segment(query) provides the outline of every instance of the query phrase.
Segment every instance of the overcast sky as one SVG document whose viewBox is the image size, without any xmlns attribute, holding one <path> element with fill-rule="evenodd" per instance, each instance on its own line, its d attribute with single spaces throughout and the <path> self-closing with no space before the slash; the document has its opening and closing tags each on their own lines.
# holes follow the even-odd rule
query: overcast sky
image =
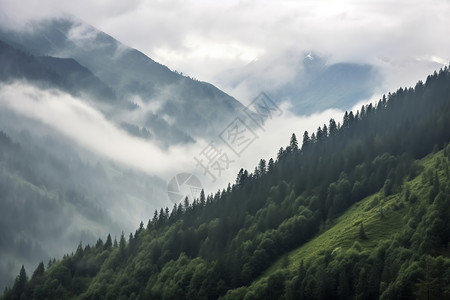
<svg viewBox="0 0 450 300">
<path fill-rule="evenodd" d="M 255 90 L 236 89 L 231 74 L 248 74 L 257 78 L 265 76 L 275 83 L 285 81 L 293 77 L 293 65 L 311 51 L 328 59 L 330 63 L 347 62 L 370 64 L 378 68 L 383 80 L 379 93 L 393 91 L 399 87 L 412 85 L 433 71 L 447 64 L 450 60 L 450 1 L 383 1 L 279 1 L 194 1 L 190 0 L 140 1 L 119 0 L 113 1 L 90 1 L 86 0 L 70 1 L 50 0 L 32 1 L 0 0 L 0 21 L 15 27 L 25 24 L 27 20 L 52 16 L 62 13 L 72 14 L 114 37 L 125 44 L 135 48 L 169 67 L 201 80 L 213 83 L 244 103 L 260 92 Z M 98 148 L 90 142 L 89 146 L 109 157 L 131 164 L 127 159 L 143 155 L 141 162 L 146 161 L 144 157 L 147 153 L 154 153 L 158 163 L 149 161 L 138 166 L 145 169 L 149 166 L 166 180 L 182 165 L 181 172 L 193 167 L 192 156 L 209 141 L 202 141 L 188 148 L 172 148 L 170 154 L 185 153 L 180 162 L 164 158 L 168 154 L 116 131 L 97 113 L 74 99 L 65 109 L 69 117 L 77 121 L 80 117 L 72 112 L 80 107 L 87 110 L 91 118 L 80 122 L 92 125 L 96 130 L 89 131 L 94 135 L 106 131 L 124 144 L 134 144 L 133 148 L 124 149 L 115 147 L 112 153 L 106 141 L 100 140 Z M 333 117 L 339 120 L 342 111 L 331 110 L 309 117 L 292 116 L 287 110 L 282 120 L 276 121 L 236 165 L 224 179 L 232 181 L 239 167 L 253 168 L 261 157 L 274 157 L 279 147 L 287 144 L 291 132 L 299 134 L 305 130 L 313 130 Z M 8 102 L 3 104 L 40 118 L 46 116 L 51 123 L 82 144 L 87 141 L 80 139 L 80 134 L 62 126 L 60 120 L 48 118 L 53 110 L 62 111 L 50 97 L 31 111 Z M 25 86 L 15 90 L 24 90 L 23 103 L 28 100 Z M 371 100 L 375 101 L 379 95 L 375 95 Z"/>
<path fill-rule="evenodd" d="M 303 130 L 312 132 L 331 118 L 340 120 L 343 114 L 340 110 L 332 109 L 309 116 L 300 117 L 290 113 L 287 106 L 281 106 L 282 116 L 268 120 L 264 126 L 264 130 L 255 130 L 257 137 L 240 156 L 235 155 L 221 143 L 219 137 L 209 140 L 197 139 L 196 143 L 184 145 L 173 146 L 168 149 L 161 149 L 150 142 L 131 136 L 106 119 L 102 113 L 87 104 L 85 100 L 71 96 L 63 92 L 43 90 L 23 82 L 17 82 L 9 85 L 0 84 L 0 109 L 14 112 L 39 121 L 54 128 L 83 147 L 109 159 L 160 177 L 168 182 L 176 173 L 188 172 L 198 176 L 207 192 L 214 192 L 227 186 L 228 182 L 234 182 L 240 167 L 252 171 L 262 157 L 267 160 L 271 157 L 275 159 L 279 148 L 287 146 L 292 133 L 296 131 L 301 141 Z M 197 166 L 193 156 L 201 158 L 199 154 L 210 142 L 224 151 L 232 162 L 229 167 L 220 176 L 216 176 L 215 180 L 204 174 L 203 169 Z"/>
<path fill-rule="evenodd" d="M 294 59 L 303 57 L 309 50 L 326 57 L 331 62 L 351 62 L 371 64 L 378 67 L 384 79 L 383 92 L 395 89 L 400 86 L 410 85 L 450 61 L 450 0 L 412 1 L 356 1 L 352 0 L 338 1 L 327 0 L 321 1 L 285 1 L 275 0 L 241 1 L 180 0 L 150 1 L 133 0 L 99 1 L 82 0 L 74 1 L 47 0 L 35 1 L 0 0 L 0 16 L 2 20 L 16 26 L 24 20 L 52 15 L 62 12 L 73 14 L 130 46 L 140 50 L 152 58 L 176 70 L 204 81 L 212 82 L 239 99 L 251 96 L 242 91 L 234 90 L 228 76 L 223 76 L 230 70 L 244 73 L 245 66 L 253 62 L 253 71 L 267 73 L 275 81 L 288 80 L 290 68 Z"/>
</svg>

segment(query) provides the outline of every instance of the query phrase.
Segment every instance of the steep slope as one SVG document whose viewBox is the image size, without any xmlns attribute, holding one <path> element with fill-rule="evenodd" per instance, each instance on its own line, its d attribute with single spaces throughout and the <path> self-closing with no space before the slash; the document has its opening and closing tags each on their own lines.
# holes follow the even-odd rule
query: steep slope
<svg viewBox="0 0 450 300">
<path fill-rule="evenodd" d="M 121 231 L 130 231 L 139 224 L 139 220 L 156 208 L 165 204 L 166 184 L 162 179 L 139 172 L 110 161 L 87 150 L 42 124 L 4 109 L 0 112 L 0 257 L 0 285 L 2 289 L 13 282 L 16 269 L 23 264 L 29 268 L 43 260 L 47 261 L 51 258 L 60 257 L 75 247 L 81 241 L 93 244 L 99 235 L 105 235 L 109 232 L 115 236 L 120 236 Z"/>
<path fill-rule="evenodd" d="M 160 118 L 169 118 L 174 121 L 174 126 L 192 137 L 198 136 L 205 137 L 218 134 L 232 118 L 241 113 L 242 105 L 236 100 L 210 84 L 192 79 L 171 71 L 166 67 L 154 61 L 137 50 L 127 47 L 108 35 L 72 17 L 64 17 L 56 19 L 46 20 L 31 25 L 32 29 L 20 32 L 0 27 L 0 38 L 14 46 L 21 47 L 38 56 L 46 55 L 65 58 L 72 58 L 93 72 L 97 77 L 115 90 L 119 97 L 136 101 L 142 108 L 140 121 L 135 124 L 141 127 L 145 126 L 145 119 L 156 111 L 149 112 L 145 109 L 149 103 L 158 103 L 159 108 L 156 112 Z"/>
<path fill-rule="evenodd" d="M 58 133 L 58 128 L 51 128 L 38 121 L 33 121 L 8 109 L 8 101 L 20 102 L 20 90 L 8 96 L 1 94 L 0 131 L 14 146 L 15 150 L 0 158 L 0 166 L 2 193 L 0 198 L 2 225 L 1 231 L 0 255 L 3 259 L 0 263 L 0 290 L 12 282 L 17 268 L 21 264 L 32 266 L 42 259 L 60 257 L 74 247 L 81 240 L 92 243 L 100 235 L 110 232 L 118 236 L 122 230 L 129 231 L 139 223 L 140 214 L 151 211 L 167 203 L 167 185 L 162 179 L 129 169 L 121 164 L 116 164 L 90 151 Z M 0 89 L 17 80 L 46 89 L 63 91 L 87 102 L 109 117 L 115 112 L 132 111 L 137 106 L 117 96 L 113 90 L 90 71 L 75 60 L 33 55 L 0 41 Z M 164 121 L 152 116 L 147 126 L 152 129 L 152 134 L 144 128 L 137 133 L 133 132 L 134 127 L 128 130 L 131 134 L 147 133 L 143 138 L 164 137 L 164 145 L 193 141 L 186 134 L 174 128 Z M 35 101 L 45 101 L 36 96 Z M 70 124 L 74 128 L 80 124 Z M 21 88 L 22 84 L 14 87 Z"/>
<path fill-rule="evenodd" d="M 69 58 L 59 58 L 48 56 L 39 56 L 41 57 L 36 57 L 37 61 L 60 76 L 65 79 L 65 81 L 71 84 L 71 89 L 75 92 L 87 93 L 92 96 L 97 100 L 105 100 L 111 104 L 120 105 L 118 102 L 118 98 L 113 89 L 103 82 L 88 69 L 79 64 L 76 60 Z"/>
<path fill-rule="evenodd" d="M 387 196 L 384 189 L 354 204 L 338 218 L 327 224 L 320 234 L 300 247 L 284 255 L 275 263 L 258 279 L 247 288 L 229 292 L 224 299 L 234 299 L 248 297 L 261 298 L 268 293 L 274 293 L 289 299 L 314 298 L 318 295 L 326 295 L 330 298 L 348 298 L 352 295 L 369 299 L 397 299 L 408 295 L 415 296 L 419 299 L 448 299 L 450 295 L 448 287 L 450 283 L 450 258 L 446 244 L 450 233 L 448 223 L 450 219 L 450 159 L 450 145 L 436 154 L 431 154 L 418 162 L 423 171 L 416 177 L 403 183 L 401 190 L 397 193 Z M 369 278 L 380 276 L 387 284 L 374 291 Z M 374 269 L 375 259 L 381 252 L 385 255 L 384 261 L 380 262 L 378 273 Z M 270 284 L 281 277 L 285 280 L 277 287 L 278 291 L 268 290 Z M 442 185 L 439 195 L 433 192 L 436 185 Z M 413 253 L 428 254 L 414 257 Z M 436 245 L 436 240 L 442 240 L 441 245 Z M 440 281 L 434 281 L 427 276 L 432 276 Z M 401 257 L 397 257 L 399 251 L 404 253 Z M 412 295 L 411 290 L 416 292 Z"/>
<path fill-rule="evenodd" d="M 287 149 L 280 149 L 277 160 L 261 161 L 253 174 L 241 169 L 234 185 L 207 197 L 203 192 L 193 204 L 175 205 L 172 211 L 162 209 L 126 239 L 124 235 L 114 245 L 110 237 L 94 246 L 79 246 L 76 252 L 53 264 L 45 272 L 43 264 L 38 267 L 29 281 L 23 267 L 12 289 L 5 292 L 4 299 L 17 297 L 58 299 L 63 298 L 94 299 L 216 299 L 221 297 L 231 299 L 294 299 L 298 297 L 344 299 L 351 297 L 370 299 L 426 298 L 432 292 L 438 299 L 448 297 L 448 285 L 450 281 L 448 247 L 450 227 L 449 214 L 450 102 L 450 71 L 446 68 L 429 76 L 425 84 L 419 82 L 414 89 L 400 90 L 380 100 L 376 107 L 369 103 L 355 114 L 346 112 L 341 127 L 332 119 L 328 126 L 320 127 L 312 139 L 305 131 L 301 150 L 294 134 Z M 393 238 L 391 230 L 384 231 L 376 215 L 377 205 L 388 223 L 402 231 Z M 317 251 L 314 246 L 331 233 L 338 233 L 324 247 L 324 252 Z M 288 269 L 269 268 L 284 255 L 290 257 L 281 264 Z M 346 238 L 357 233 L 361 242 L 349 244 Z M 444 148 L 445 150 L 421 162 L 416 160 Z M 408 221 L 394 218 L 406 208 Z M 301 252 L 313 248 L 313 254 Z"/>
<path fill-rule="evenodd" d="M 62 88 L 66 88 L 66 84 L 56 73 L 39 63 L 34 56 L 27 54 L 12 47 L 6 43 L 0 40 L 0 81 L 8 81 L 16 79 L 22 79 L 40 83 L 40 84 Z"/>
<path fill-rule="evenodd" d="M 124 107 L 124 103 L 119 103 L 118 99 L 114 91 L 88 70 L 73 59 L 64 59 L 47 56 L 43 57 L 37 57 L 19 50 L 0 40 L 0 80 L 7 83 L 16 80 L 26 80 L 31 83 L 48 88 L 56 88 L 76 96 L 83 95 L 95 101 L 107 100 L 111 104 Z"/>
</svg>

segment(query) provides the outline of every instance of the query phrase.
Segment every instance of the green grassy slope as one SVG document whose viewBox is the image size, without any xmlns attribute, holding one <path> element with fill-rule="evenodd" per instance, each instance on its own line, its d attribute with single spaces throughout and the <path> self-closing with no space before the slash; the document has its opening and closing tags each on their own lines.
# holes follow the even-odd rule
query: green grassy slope
<svg viewBox="0 0 450 300">
<path fill-rule="evenodd" d="M 381 99 L 375 107 L 370 103 L 357 112 L 345 112 L 341 126 L 333 119 L 310 136 L 305 131 L 301 150 L 296 135 L 292 135 L 288 146 L 279 150 L 276 160 L 261 160 L 253 174 L 241 168 L 234 184 L 209 196 L 202 193 L 195 201 L 156 211 L 145 227 L 143 221 L 135 232 L 116 239 L 108 235 L 106 242 L 99 238 L 95 245 L 80 245 L 75 252 L 52 264 L 46 269 L 40 264 L 29 280 L 23 267 L 12 288 L 5 291 L 2 299 L 201 299 L 367 299 L 430 299 L 450 299 L 450 260 L 448 256 L 450 241 L 450 145 L 450 70 L 446 68 L 429 76 L 425 84 L 419 82 L 415 88 L 402 89 Z"/>
<path fill-rule="evenodd" d="M 408 223 L 408 211 L 428 202 L 430 187 L 426 182 L 428 174 L 437 172 L 440 182 L 448 182 L 448 161 L 443 150 L 426 157 L 418 162 L 422 168 L 422 172 L 413 179 L 405 181 L 400 191 L 392 195 L 385 196 L 383 189 L 376 193 L 367 197 L 351 206 L 347 211 L 324 227 L 322 231 L 310 241 L 282 256 L 262 275 L 249 286 L 248 290 L 256 290 L 261 286 L 266 286 L 270 277 L 279 272 L 294 272 L 299 269 L 302 263 L 310 266 L 320 263 L 327 254 L 333 257 L 347 251 L 352 248 L 357 248 L 359 252 L 369 253 L 384 242 L 392 240 L 397 234 L 403 231 Z M 442 255 L 450 260 L 450 252 L 446 249 L 441 249 Z M 359 232 L 362 223 L 367 237 L 362 239 Z M 405 200 L 407 193 L 409 198 L 413 197 L 419 200 Z M 232 291 L 227 295 L 233 295 Z"/>
</svg>

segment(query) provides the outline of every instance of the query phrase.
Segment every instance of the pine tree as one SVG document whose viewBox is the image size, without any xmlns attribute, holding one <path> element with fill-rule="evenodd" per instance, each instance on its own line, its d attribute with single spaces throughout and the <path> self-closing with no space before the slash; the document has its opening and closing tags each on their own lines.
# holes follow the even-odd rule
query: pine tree
<svg viewBox="0 0 450 300">
<path fill-rule="evenodd" d="M 112 246 L 112 239 L 110 234 L 108 234 L 107 239 L 104 246 L 105 249 L 110 249 Z"/>
<path fill-rule="evenodd" d="M 334 136 L 337 132 L 337 125 L 334 119 L 330 119 L 329 124 L 329 134 L 330 136 Z"/>
<path fill-rule="evenodd" d="M 343 118 L 343 125 L 342 125 L 344 129 L 348 128 L 349 126 L 349 115 L 347 111 L 346 110 Z"/>
<path fill-rule="evenodd" d="M 96 243 L 95 247 L 98 248 L 104 247 L 103 246 L 103 242 L 101 238 L 99 238 Z"/>
<path fill-rule="evenodd" d="M 124 232 L 122 231 L 119 242 L 119 246 L 121 249 L 121 250 L 125 248 L 126 245 L 126 241 L 124 236 Z"/>
<path fill-rule="evenodd" d="M 274 164 L 275 166 L 274 160 L 271 158 L 270 157 L 268 164 L 267 172 L 271 172 L 274 168 Z"/>
<path fill-rule="evenodd" d="M 37 278 L 42 276 L 44 274 L 45 270 L 44 263 L 42 262 L 40 262 L 38 266 L 34 272 L 33 273 L 31 278 L 32 280 L 36 280 Z"/>
<path fill-rule="evenodd" d="M 295 133 L 293 133 L 290 140 L 290 148 L 292 152 L 297 152 L 298 150 L 298 143 Z"/>
<path fill-rule="evenodd" d="M 263 159 L 261 159 L 258 166 L 258 171 L 261 177 L 262 176 L 266 173 L 266 161 Z"/>
<path fill-rule="evenodd" d="M 321 141 L 323 137 L 323 132 L 320 126 L 319 126 L 317 130 L 316 136 L 318 141 Z"/>
<path fill-rule="evenodd" d="M 365 107 L 366 106 L 362 105 L 360 115 L 360 119 L 363 119 L 365 117 L 366 109 L 365 111 Z"/>
<path fill-rule="evenodd" d="M 310 140 L 309 136 L 308 131 L 305 131 L 303 137 L 302 150 L 305 150 L 308 146 L 310 142 Z"/>
<path fill-rule="evenodd" d="M 22 266 L 18 276 L 15 281 L 13 288 L 14 294 L 16 295 L 17 299 L 22 299 L 26 291 L 26 286 L 28 279 L 24 266 L 23 264 Z"/>
<path fill-rule="evenodd" d="M 285 151 L 284 151 L 283 147 L 280 147 L 280 148 L 277 155 L 277 160 L 280 161 L 284 156 Z"/>
<path fill-rule="evenodd" d="M 184 200 L 184 211 L 188 211 L 190 206 L 189 199 L 187 195 Z"/>
<path fill-rule="evenodd" d="M 155 224 L 157 223 L 158 219 L 158 212 L 155 208 L 154 214 L 152 219 L 152 223 Z"/>
<path fill-rule="evenodd" d="M 323 125 L 322 134 L 325 139 L 328 135 L 328 129 L 326 125 L 326 124 Z"/>
<path fill-rule="evenodd" d="M 200 193 L 200 204 L 202 207 L 205 206 L 206 201 L 205 194 L 204 190 L 202 189 Z"/>
<path fill-rule="evenodd" d="M 238 173 L 236 180 L 236 185 L 239 186 L 240 186 L 242 182 L 243 172 L 244 174 L 244 169 L 242 168 L 241 168 Z"/>
</svg>

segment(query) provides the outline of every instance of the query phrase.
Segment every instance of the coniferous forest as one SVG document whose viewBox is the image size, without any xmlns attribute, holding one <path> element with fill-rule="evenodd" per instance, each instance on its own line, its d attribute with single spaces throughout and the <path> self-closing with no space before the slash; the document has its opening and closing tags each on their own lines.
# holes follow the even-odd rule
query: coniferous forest
<svg viewBox="0 0 450 300">
<path fill-rule="evenodd" d="M 299 128 L 279 151 L 276 158 L 262 159 L 253 171 L 241 169 L 234 183 L 210 196 L 203 193 L 191 204 L 187 201 L 170 208 L 161 208 L 134 232 L 115 238 L 110 235 L 98 239 L 97 244 L 79 246 L 60 260 L 40 263 L 35 270 L 21 269 L 13 285 L 5 291 L 1 299 L 337 299 L 450 299 L 450 70 L 446 67 L 417 83 L 414 88 L 402 88 L 381 98 L 378 103 L 365 105 L 358 110 L 345 112 L 342 120 L 329 120 L 329 124 L 320 124 L 315 132 L 304 132 Z M 3 154 L 8 137 L 2 133 L 1 137 Z"/>
</svg>

